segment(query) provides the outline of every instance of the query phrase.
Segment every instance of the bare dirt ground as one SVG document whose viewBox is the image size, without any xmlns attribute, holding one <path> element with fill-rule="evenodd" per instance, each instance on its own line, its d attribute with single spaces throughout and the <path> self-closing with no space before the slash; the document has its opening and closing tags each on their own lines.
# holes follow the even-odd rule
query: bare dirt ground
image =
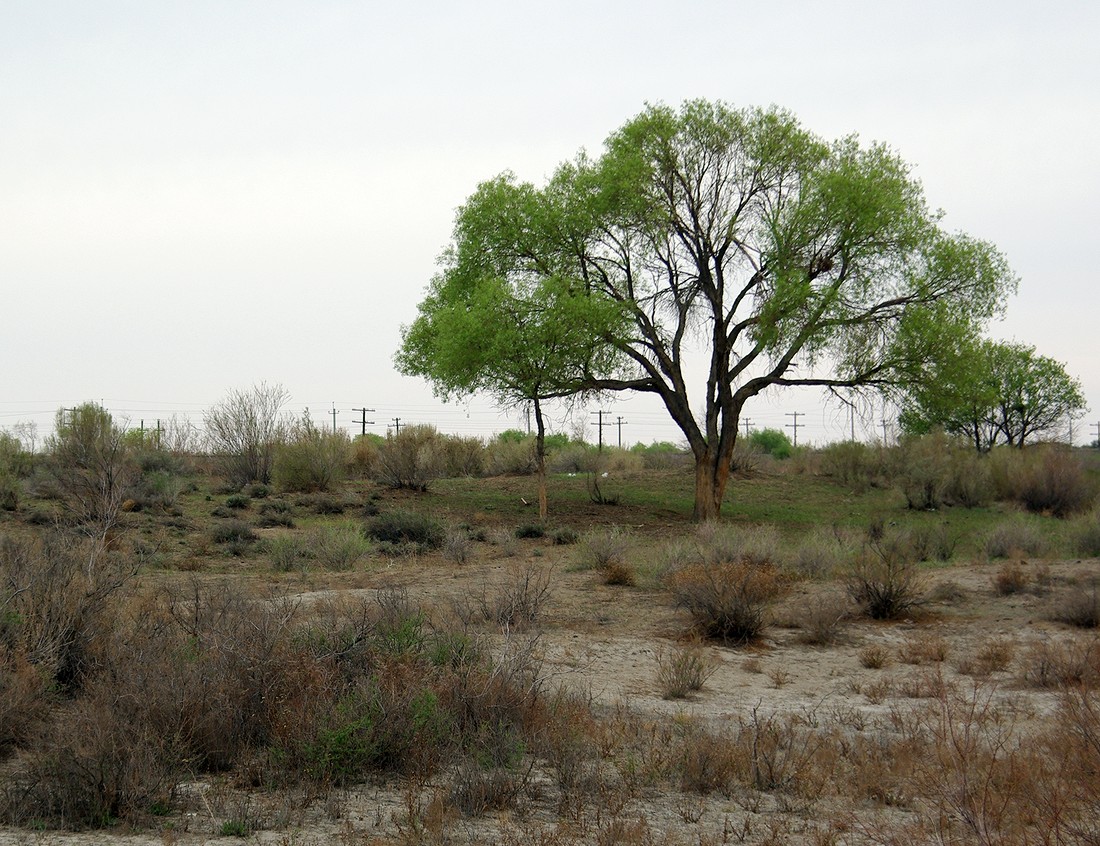
<svg viewBox="0 0 1100 846">
<path fill-rule="evenodd" d="M 979 685 L 1014 715 L 1022 728 L 1041 722 L 1056 706 L 1056 694 L 1023 683 L 1024 657 L 1036 643 L 1085 636 L 1049 620 L 1046 611 L 1053 597 L 1100 574 L 1100 560 L 1022 563 L 1032 589 L 1002 597 L 992 587 L 1000 563 L 960 562 L 929 571 L 929 601 L 917 619 L 888 623 L 851 619 L 835 645 L 807 645 L 798 622 L 811 606 L 829 601 L 838 591 L 837 581 L 802 581 L 775 611 L 775 621 L 761 641 L 745 648 L 702 647 L 714 671 L 701 691 L 686 699 L 665 700 L 657 676 L 659 659 L 685 644 L 688 617 L 661 589 L 604 585 L 595 572 L 571 569 L 572 548 L 524 542 L 517 556 L 503 557 L 487 547 L 465 565 L 434 560 L 392 560 L 358 574 L 333 576 L 329 583 L 288 587 L 309 603 L 332 591 L 371 592 L 383 585 L 402 585 L 413 599 L 443 613 L 526 571 L 550 571 L 550 588 L 538 626 L 513 638 L 535 638 L 548 681 L 586 695 L 601 713 L 630 712 L 653 729 L 703 721 L 720 729 L 761 714 L 791 715 L 807 724 L 831 720 L 854 733 L 886 731 L 898 711 L 922 703 L 926 687 L 941 682 L 964 690 Z M 248 816 L 264 827 L 247 835 L 247 842 L 270 844 L 469 843 L 536 844 L 571 843 L 864 843 L 859 821 L 876 816 L 904 817 L 910 809 L 828 799 L 793 803 L 769 793 L 699 796 L 666 789 L 645 789 L 609 802 L 605 796 L 573 814 L 561 814 L 549 776 L 534 774 L 518 809 L 469 820 L 448 809 L 437 786 L 370 785 L 316 797 L 273 796 L 213 781 L 188 785 L 179 798 L 182 811 L 158 820 L 155 831 L 63 833 L 0 829 L 0 844 L 134 844 L 197 844 L 242 841 L 220 834 L 223 820 Z M 1006 644 L 1010 654 L 1006 668 L 985 674 L 974 672 L 975 656 L 990 642 Z M 884 648 L 888 663 L 877 669 L 865 667 L 861 655 L 876 643 Z"/>
</svg>

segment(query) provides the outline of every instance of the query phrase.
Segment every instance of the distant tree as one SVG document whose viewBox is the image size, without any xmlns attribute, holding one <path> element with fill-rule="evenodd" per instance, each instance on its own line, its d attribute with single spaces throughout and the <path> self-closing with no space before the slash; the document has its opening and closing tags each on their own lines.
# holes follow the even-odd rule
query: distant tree
<svg viewBox="0 0 1100 846">
<path fill-rule="evenodd" d="M 281 410 L 290 398 L 289 393 L 279 384 L 272 385 L 262 382 L 246 390 L 233 390 L 220 402 L 206 412 L 204 419 L 207 435 L 212 451 L 221 458 L 224 473 L 229 484 L 240 488 L 251 482 L 270 484 L 276 448 L 285 441 L 290 423 Z"/>
<path fill-rule="evenodd" d="M 47 470 L 59 489 L 63 505 L 90 537 L 104 544 L 119 523 L 123 504 L 138 475 L 137 469 L 127 448 L 125 427 L 116 424 L 109 412 L 94 402 L 87 402 L 73 409 L 62 409 L 57 412 L 54 435 L 47 439 Z"/>
<path fill-rule="evenodd" d="M 926 379 L 911 386 L 899 420 L 904 430 L 914 434 L 921 434 L 938 427 L 949 433 L 966 436 L 980 452 L 988 450 L 1000 442 L 1021 447 L 1036 435 L 1056 431 L 1069 417 L 1085 410 L 1086 405 L 1080 382 L 1068 375 L 1062 364 L 1050 358 L 1037 355 L 1034 347 L 986 340 L 962 345 L 939 360 L 929 371 Z"/>
<path fill-rule="evenodd" d="M 554 290 L 566 293 L 569 310 L 584 316 L 589 303 L 613 307 L 614 318 L 601 333 L 587 331 L 588 346 L 566 343 L 555 357 L 542 361 L 539 380 L 506 395 L 527 400 L 577 389 L 640 391 L 657 395 L 684 434 L 695 460 L 695 518 L 717 518 L 730 474 L 742 408 L 756 396 L 774 387 L 816 386 L 837 391 L 892 390 L 920 377 L 946 339 L 971 332 L 998 309 L 1015 282 L 1000 254 L 988 244 L 942 231 L 905 163 L 883 145 L 862 146 L 852 136 L 830 144 L 811 135 L 788 113 L 693 100 L 679 110 L 653 105 L 610 136 L 600 159 L 581 156 L 561 166 L 543 190 L 516 182 L 507 174 L 478 188 L 460 215 L 479 222 L 480 239 L 469 239 L 460 219 L 453 254 L 494 270 L 467 278 L 452 299 L 433 286 L 428 302 L 455 302 L 462 298 L 497 309 L 490 335 L 497 338 L 497 326 L 518 323 L 510 310 L 497 307 L 478 279 L 507 292 L 523 291 L 519 303 L 544 302 Z M 706 355 L 705 384 L 689 390 L 689 363 L 700 346 Z M 546 310 L 541 332 L 565 325 L 556 307 Z M 493 349 L 537 349 L 538 343 L 509 343 Z M 481 326 L 494 311 L 481 311 Z"/>
</svg>

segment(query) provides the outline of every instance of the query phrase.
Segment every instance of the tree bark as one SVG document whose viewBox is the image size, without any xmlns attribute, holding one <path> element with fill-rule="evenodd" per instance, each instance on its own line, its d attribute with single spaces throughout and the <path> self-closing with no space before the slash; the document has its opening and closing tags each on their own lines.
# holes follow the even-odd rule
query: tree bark
<svg viewBox="0 0 1100 846">
<path fill-rule="evenodd" d="M 729 458 L 715 455 L 710 449 L 696 455 L 695 491 L 693 517 L 696 522 L 705 522 L 719 519 L 725 490 L 729 479 L 730 471 Z"/>
</svg>

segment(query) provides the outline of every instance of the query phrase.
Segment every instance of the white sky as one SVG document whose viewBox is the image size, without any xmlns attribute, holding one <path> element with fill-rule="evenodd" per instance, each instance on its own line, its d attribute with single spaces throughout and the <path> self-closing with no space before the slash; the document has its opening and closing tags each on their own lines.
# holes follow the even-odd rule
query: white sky
<svg viewBox="0 0 1100 846">
<path fill-rule="evenodd" d="M 396 375 L 390 361 L 450 235 L 455 210 L 480 182 L 507 168 L 537 183 L 583 147 L 598 154 L 604 137 L 651 102 L 707 97 L 745 106 L 776 104 L 792 110 L 809 129 L 828 139 L 851 133 L 888 143 L 914 166 L 932 206 L 947 210 L 946 225 L 997 243 L 1022 281 L 994 335 L 1033 344 L 1082 380 L 1092 411 L 1077 425 L 1076 442 L 1090 441 L 1100 418 L 1097 227 L 1100 223 L 1100 3 L 1034 2 L 793 2 L 389 2 L 0 0 L 0 426 L 33 419 L 46 431 L 57 408 L 93 399 L 136 422 L 202 412 L 232 388 L 279 381 L 322 422 L 335 402 L 339 425 L 355 430 L 353 407 L 373 407 L 376 433 L 390 420 L 436 423 L 442 430 L 485 435 L 518 422 L 518 416 L 498 418 L 487 401 L 443 407 L 423 382 Z M 781 394 L 747 409 L 754 425 L 780 427 L 801 411 L 799 440 L 820 442 L 847 434 L 847 416 L 823 407 L 820 396 Z M 624 441 L 680 438 L 653 401 L 619 395 L 602 407 L 625 420 Z M 877 415 L 864 431 L 881 433 Z"/>
</svg>

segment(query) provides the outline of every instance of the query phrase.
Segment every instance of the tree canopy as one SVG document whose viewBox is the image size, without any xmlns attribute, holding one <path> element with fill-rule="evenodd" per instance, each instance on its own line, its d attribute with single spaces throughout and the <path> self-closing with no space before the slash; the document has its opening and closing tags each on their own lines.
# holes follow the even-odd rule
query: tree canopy
<svg viewBox="0 0 1100 846">
<path fill-rule="evenodd" d="M 803 129 L 792 115 L 779 109 L 736 109 L 722 103 L 691 100 L 678 109 L 652 105 L 609 136 L 601 157 L 581 155 L 561 166 L 542 189 L 503 175 L 482 185 L 463 207 L 443 271 L 420 310 L 422 320 L 453 286 L 468 314 L 483 301 L 502 316 L 486 333 L 495 340 L 499 323 L 519 323 L 494 298 L 521 292 L 520 303 L 550 301 L 555 307 L 538 312 L 557 323 L 563 307 L 581 315 L 586 337 L 543 363 L 539 392 L 636 390 L 658 396 L 687 440 L 696 460 L 695 518 L 708 519 L 719 515 L 744 405 L 770 387 L 805 385 L 837 390 L 888 390 L 911 383 L 944 346 L 956 345 L 995 313 L 1016 282 L 1001 255 L 992 245 L 943 230 L 904 161 L 882 144 L 862 145 L 854 136 L 827 143 Z M 434 355 L 470 330 L 456 317 L 458 328 L 435 324 Z M 506 381 L 490 368 L 477 368 L 481 378 L 462 383 L 497 391 Z M 439 375 L 441 364 L 409 367 L 416 360 L 399 356 L 407 371 Z M 405 336 L 405 350 L 422 335 L 416 323 Z M 511 348 L 544 345 L 533 334 Z M 697 381 L 692 367 L 700 352 L 705 361 Z"/>
</svg>

